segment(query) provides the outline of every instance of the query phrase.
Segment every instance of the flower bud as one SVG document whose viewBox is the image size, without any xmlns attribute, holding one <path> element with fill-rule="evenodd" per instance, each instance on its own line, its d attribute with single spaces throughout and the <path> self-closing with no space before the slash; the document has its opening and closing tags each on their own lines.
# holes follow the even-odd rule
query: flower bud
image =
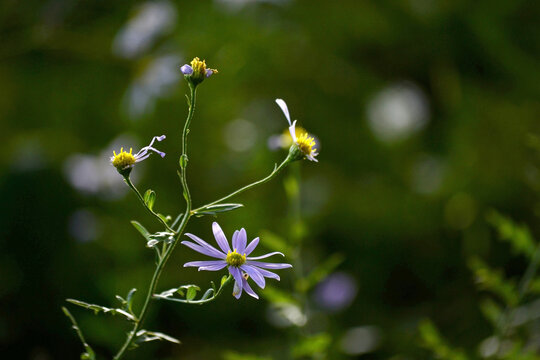
<svg viewBox="0 0 540 360">
<path fill-rule="evenodd" d="M 215 73 L 219 72 L 215 69 L 208 68 L 204 60 L 201 61 L 198 57 L 195 57 L 190 64 L 183 65 L 180 69 L 184 76 L 191 84 L 195 86 L 204 81 L 204 79 L 209 77 Z"/>
</svg>

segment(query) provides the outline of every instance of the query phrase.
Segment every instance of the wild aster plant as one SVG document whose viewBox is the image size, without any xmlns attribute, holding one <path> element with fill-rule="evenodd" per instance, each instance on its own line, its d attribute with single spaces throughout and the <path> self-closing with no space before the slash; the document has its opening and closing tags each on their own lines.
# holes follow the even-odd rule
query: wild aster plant
<svg viewBox="0 0 540 360">
<path fill-rule="evenodd" d="M 193 234 L 185 233 L 194 242 L 182 241 L 183 244 L 201 253 L 213 257 L 218 260 L 189 262 L 184 266 L 195 266 L 202 270 L 214 271 L 228 268 L 229 275 L 222 278 L 218 287 L 213 284 L 197 299 L 198 285 L 183 285 L 156 294 L 159 278 L 166 264 L 185 231 L 187 224 L 194 216 L 199 217 L 207 215 L 215 216 L 244 206 L 237 203 L 226 203 L 230 198 L 271 180 L 284 168 L 292 162 L 306 158 L 315 162 L 316 151 L 313 140 L 306 134 L 297 137 L 292 130 L 293 143 L 287 156 L 280 165 L 276 165 L 270 174 L 231 193 L 210 203 L 194 208 L 187 180 L 188 153 L 187 138 L 194 114 L 197 88 L 205 79 L 219 72 L 214 69 L 207 68 L 205 61 L 195 57 L 189 65 L 185 64 L 180 69 L 189 85 L 189 111 L 183 128 L 178 172 L 186 205 L 185 210 L 178 215 L 174 221 L 171 216 L 165 216 L 154 210 L 156 198 L 155 192 L 149 189 L 143 195 L 130 180 L 130 174 L 136 163 L 145 160 L 154 152 L 164 158 L 165 154 L 153 147 L 154 142 L 165 140 L 165 135 L 154 137 L 151 143 L 135 154 L 122 148 L 118 154 L 114 152 L 110 160 L 151 216 L 164 227 L 159 232 L 151 233 L 140 222 L 132 221 L 133 225 L 147 241 L 147 246 L 156 252 L 156 267 L 145 294 L 140 311 L 134 311 L 132 304 L 136 289 L 132 289 L 125 297 L 115 296 L 120 302 L 120 307 L 106 307 L 72 299 L 66 301 L 97 313 L 105 313 L 122 316 L 133 325 L 124 342 L 113 359 L 117 360 L 124 357 L 128 349 L 133 349 L 143 342 L 162 340 L 178 343 L 177 339 L 163 333 L 142 329 L 150 304 L 155 300 L 164 300 L 186 304 L 204 304 L 216 299 L 234 278 L 233 295 L 238 299 L 244 290 L 251 296 L 259 298 L 247 281 L 250 277 L 261 288 L 265 288 L 265 278 L 273 278 L 279 280 L 279 276 L 269 270 L 288 268 L 292 266 L 284 263 L 269 263 L 257 261 L 275 255 L 283 255 L 279 251 L 256 257 L 249 256 L 259 243 L 259 237 L 247 244 L 247 233 L 243 228 L 232 235 L 232 249 L 217 222 L 213 224 L 214 235 L 221 251 L 215 248 Z M 64 306 L 63 311 L 70 320 L 85 349 L 80 359 L 95 359 L 96 355 L 92 348 L 86 341 L 75 319 Z M 291 124 L 287 108 L 283 100 L 276 100 L 284 112 L 293 131 L 296 121 Z"/>
</svg>

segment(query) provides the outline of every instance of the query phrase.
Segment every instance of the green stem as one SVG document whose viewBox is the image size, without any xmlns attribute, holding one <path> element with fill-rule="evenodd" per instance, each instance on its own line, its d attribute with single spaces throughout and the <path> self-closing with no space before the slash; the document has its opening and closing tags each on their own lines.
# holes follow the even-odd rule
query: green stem
<svg viewBox="0 0 540 360">
<path fill-rule="evenodd" d="M 134 191 L 141 202 L 146 209 L 164 225 L 167 230 L 175 234 L 177 233 L 171 228 L 168 225 L 160 216 L 151 209 L 149 208 L 140 192 L 139 191 L 131 181 L 129 177 L 130 176 L 126 176 L 125 175 L 124 180 L 129 187 Z"/>
<path fill-rule="evenodd" d="M 81 330 L 72 314 L 69 311 L 66 307 L 62 307 L 62 309 L 64 313 L 70 320 L 72 324 L 72 328 L 74 329 L 83 345 L 85 349 L 87 357 L 92 360 L 95 359 L 95 354 L 93 350 L 90 346 L 86 341 Z"/>
<path fill-rule="evenodd" d="M 223 283 L 218 290 L 214 292 L 213 296 L 205 299 L 193 300 L 181 299 L 155 295 L 154 296 L 155 299 L 164 300 L 175 302 L 177 302 L 187 304 L 194 304 L 201 305 L 207 303 L 208 303 L 214 300 L 221 294 L 223 289 L 230 283 L 233 278 L 231 274 L 228 277 Z M 213 288 L 208 290 L 213 291 Z"/>
<path fill-rule="evenodd" d="M 195 214 L 199 211 L 201 211 L 213 205 L 219 204 L 224 201 L 245 191 L 257 186 L 265 183 L 269 181 L 273 178 L 287 165 L 292 161 L 289 155 L 279 166 L 275 167 L 273 171 L 269 175 L 262 179 L 254 182 L 243 187 L 231 193 L 230 194 L 210 203 L 200 207 L 192 211 L 193 214 Z"/>
<path fill-rule="evenodd" d="M 176 233 L 176 237 L 173 243 L 166 250 L 164 254 L 160 259 L 153 274 L 144 303 L 137 320 L 134 325 L 133 329 L 129 332 L 125 342 L 117 354 L 115 355 L 114 360 L 120 360 L 131 344 L 138 330 L 140 329 L 147 314 L 150 302 L 155 291 L 162 272 L 167 262 L 178 243 L 181 235 L 184 231 L 191 216 L 191 209 L 192 205 L 186 177 L 187 153 L 187 137 L 189 130 L 189 126 L 194 115 L 196 95 L 196 88 L 190 85 L 191 95 L 189 112 L 185 123 L 182 135 L 182 153 L 181 158 L 186 161 L 180 161 L 182 170 L 181 175 L 181 181 L 186 201 L 186 211 L 183 216 L 180 224 Z M 134 186 L 132 188 L 136 191 L 144 204 L 144 200 Z"/>
</svg>

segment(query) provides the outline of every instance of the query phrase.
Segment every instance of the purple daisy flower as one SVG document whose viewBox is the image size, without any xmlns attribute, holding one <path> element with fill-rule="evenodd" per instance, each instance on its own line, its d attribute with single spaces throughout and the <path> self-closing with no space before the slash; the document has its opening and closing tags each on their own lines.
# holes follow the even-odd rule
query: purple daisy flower
<svg viewBox="0 0 540 360">
<path fill-rule="evenodd" d="M 212 223 L 214 236 L 221 251 L 215 248 L 203 240 L 192 234 L 188 233 L 184 234 L 195 242 L 183 241 L 181 243 L 198 252 L 219 260 L 187 262 L 183 267 L 198 267 L 198 270 L 215 271 L 228 267 L 229 273 L 235 278 L 235 283 L 232 295 L 239 299 L 244 289 L 251 296 L 258 299 L 258 295 L 254 292 L 247 281 L 250 276 L 261 289 L 265 287 L 265 277 L 280 280 L 278 275 L 265 269 L 275 270 L 280 269 L 291 268 L 292 265 L 284 263 L 269 263 L 257 261 L 278 254 L 284 256 L 281 252 L 274 252 L 256 257 L 248 257 L 257 246 L 259 242 L 258 236 L 247 245 L 247 235 L 245 229 L 235 231 L 232 238 L 232 250 L 229 246 L 226 236 L 217 222 Z"/>
</svg>

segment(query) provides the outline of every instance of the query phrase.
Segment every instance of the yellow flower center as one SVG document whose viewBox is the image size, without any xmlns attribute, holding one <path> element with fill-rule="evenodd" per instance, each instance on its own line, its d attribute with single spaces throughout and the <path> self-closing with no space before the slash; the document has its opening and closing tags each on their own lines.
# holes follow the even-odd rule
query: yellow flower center
<svg viewBox="0 0 540 360">
<path fill-rule="evenodd" d="M 238 253 L 236 249 L 232 252 L 228 252 L 226 259 L 227 264 L 230 266 L 238 267 L 244 264 L 246 260 L 246 254 L 242 255 Z"/>
<path fill-rule="evenodd" d="M 302 152 L 305 155 L 309 155 L 316 151 L 314 147 L 316 144 L 313 137 L 310 137 L 306 131 L 299 136 L 297 136 L 297 143 L 298 147 Z"/>
<path fill-rule="evenodd" d="M 120 151 L 117 155 L 115 151 L 112 151 L 114 155 L 112 161 L 112 165 L 118 169 L 120 170 L 125 169 L 134 165 L 136 161 L 131 148 L 129 153 L 125 151 L 124 151 L 122 147 Z"/>
<path fill-rule="evenodd" d="M 201 60 L 197 57 L 195 57 L 191 62 L 191 66 L 194 72 L 195 73 L 200 74 L 204 74 L 206 71 L 206 65 L 205 60 L 199 61 Z"/>
<path fill-rule="evenodd" d="M 215 69 L 208 69 L 204 59 L 202 61 L 197 57 L 195 57 L 191 62 L 191 66 L 193 70 L 193 75 L 195 75 L 195 77 L 199 77 L 202 78 L 206 77 L 206 71 L 207 69 L 212 70 L 213 73 L 217 73 L 219 72 Z"/>
</svg>

